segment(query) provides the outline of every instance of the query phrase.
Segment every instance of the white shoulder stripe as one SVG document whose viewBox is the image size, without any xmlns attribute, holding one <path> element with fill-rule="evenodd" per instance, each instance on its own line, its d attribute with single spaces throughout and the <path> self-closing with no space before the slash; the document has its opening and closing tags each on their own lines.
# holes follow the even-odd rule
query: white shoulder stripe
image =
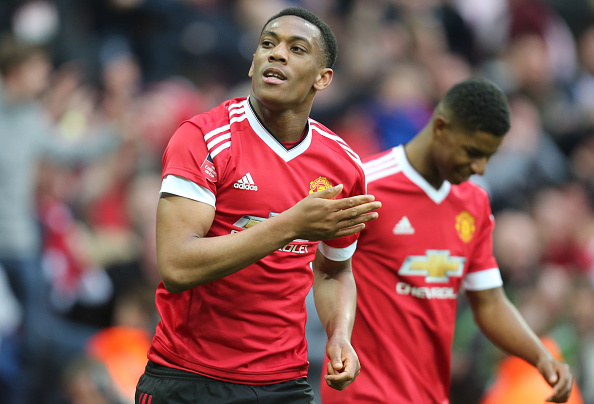
<svg viewBox="0 0 594 404">
<path fill-rule="evenodd" d="M 402 165 L 397 161 L 393 159 L 383 160 L 382 162 L 377 164 L 371 165 L 366 162 L 363 166 L 365 172 L 370 174 L 380 172 L 384 170 L 389 169 L 393 167 L 401 167 Z"/>
<path fill-rule="evenodd" d="M 231 118 L 230 120 L 230 124 L 243 121 L 243 120 L 247 118 L 247 115 L 244 113 L 243 115 Z"/>
<path fill-rule="evenodd" d="M 231 138 L 231 133 L 229 132 L 227 133 L 225 133 L 218 136 L 209 142 L 207 144 L 207 149 L 210 151 L 208 152 L 212 151 L 213 147 L 223 141 Z"/>
<path fill-rule="evenodd" d="M 231 141 L 229 141 L 222 144 L 218 147 L 212 151 L 210 153 L 211 157 L 214 159 L 216 155 L 217 155 L 223 150 L 230 147 L 231 145 Z"/>
<path fill-rule="evenodd" d="M 232 109 L 239 108 L 243 108 L 245 105 L 245 101 L 243 101 L 238 103 L 232 104 L 230 104 L 228 108 L 230 112 Z"/>
<path fill-rule="evenodd" d="M 323 136 L 333 140 L 343 148 L 349 157 L 359 165 L 362 166 L 361 160 L 357 154 L 350 148 L 344 140 L 337 136 L 324 131 L 318 127 L 311 123 L 311 119 L 310 122 L 312 130 L 316 130 L 319 134 Z"/>
<path fill-rule="evenodd" d="M 229 112 L 229 116 L 240 114 L 244 114 L 245 112 L 245 108 L 241 107 L 242 108 L 230 109 Z"/>
<path fill-rule="evenodd" d="M 363 168 L 365 172 L 368 183 L 397 173 L 403 170 L 402 164 L 400 164 L 399 160 L 395 157 L 393 153 L 390 153 L 381 157 L 364 163 Z"/>
<path fill-rule="evenodd" d="M 365 171 L 367 183 L 370 183 L 377 180 L 397 173 L 402 171 L 402 167 L 398 165 L 394 165 L 385 168 L 379 171 L 369 172 L 370 171 Z"/>
<path fill-rule="evenodd" d="M 230 126 L 231 125 L 224 125 L 207 133 L 204 137 L 205 141 L 207 141 L 212 137 L 222 132 L 229 130 Z"/>
<path fill-rule="evenodd" d="M 394 153 L 390 152 L 380 157 L 368 161 L 364 163 L 364 168 L 365 166 L 367 170 L 367 167 L 371 168 L 377 165 L 380 165 L 385 164 L 386 161 L 392 160 L 396 162 L 398 161 Z"/>
<path fill-rule="evenodd" d="M 223 150 L 230 147 L 231 143 L 231 133 L 230 128 L 233 123 L 242 121 L 246 118 L 245 109 L 245 102 L 232 104 L 228 107 L 230 120 L 228 124 L 215 129 L 207 133 L 204 137 L 207 148 L 212 158 L 213 158 Z M 236 114 L 238 116 L 231 117 Z"/>
<path fill-rule="evenodd" d="M 310 120 L 310 123 L 312 127 L 312 129 L 314 129 L 319 133 L 324 136 L 333 140 L 340 144 L 344 147 L 349 148 L 347 144 L 343 139 L 336 135 L 327 132 L 323 130 Z"/>
</svg>

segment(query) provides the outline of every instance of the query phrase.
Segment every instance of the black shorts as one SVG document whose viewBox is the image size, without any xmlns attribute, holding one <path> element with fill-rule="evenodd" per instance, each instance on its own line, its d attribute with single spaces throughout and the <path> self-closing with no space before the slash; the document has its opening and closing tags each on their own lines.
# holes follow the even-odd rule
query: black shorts
<svg viewBox="0 0 594 404">
<path fill-rule="evenodd" d="M 225 382 L 188 372 L 159 365 L 149 361 L 144 372 L 137 385 L 135 400 L 135 404 L 281 404 L 314 404 L 314 397 L 313 390 L 305 378 L 267 385 L 250 385 Z"/>
</svg>

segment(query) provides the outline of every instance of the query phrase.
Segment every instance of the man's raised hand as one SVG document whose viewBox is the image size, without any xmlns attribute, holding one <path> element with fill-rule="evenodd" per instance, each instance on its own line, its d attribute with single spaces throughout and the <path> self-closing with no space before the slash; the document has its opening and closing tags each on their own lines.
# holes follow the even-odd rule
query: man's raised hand
<svg viewBox="0 0 594 404">
<path fill-rule="evenodd" d="M 361 195 L 338 199 L 334 199 L 343 190 L 343 184 L 332 187 L 307 196 L 286 212 L 292 216 L 296 238 L 311 240 L 326 240 L 349 235 L 359 232 L 365 228 L 365 223 L 378 217 L 378 212 L 373 212 L 381 207 L 381 202 L 375 200 L 374 195 Z"/>
</svg>

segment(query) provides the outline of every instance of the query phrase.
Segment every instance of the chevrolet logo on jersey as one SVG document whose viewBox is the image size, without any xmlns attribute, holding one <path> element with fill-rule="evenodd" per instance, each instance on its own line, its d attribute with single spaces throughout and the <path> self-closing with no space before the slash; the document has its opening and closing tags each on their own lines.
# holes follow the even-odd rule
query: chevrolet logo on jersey
<svg viewBox="0 0 594 404">
<path fill-rule="evenodd" d="M 265 220 L 267 218 L 258 217 L 250 215 L 244 215 L 244 216 L 234 223 L 234 226 L 245 229 L 247 229 Z M 269 218 L 270 217 L 277 214 L 270 214 Z"/>
<path fill-rule="evenodd" d="M 267 218 L 259 217 L 251 215 L 244 215 L 238 220 L 233 225 L 242 229 L 247 229 L 267 219 Z M 308 253 L 307 246 L 303 246 L 290 243 L 286 246 L 278 250 L 287 252 Z M 300 239 L 296 239 L 291 242 L 294 243 L 308 243 L 310 240 Z M 274 217 L 280 213 L 270 213 L 269 218 Z M 238 231 L 234 230 L 231 232 L 234 233 Z"/>
<path fill-rule="evenodd" d="M 425 256 L 408 256 L 402 265 L 398 273 L 401 275 L 414 276 L 424 276 L 427 283 L 448 282 L 449 277 L 458 277 L 462 276 L 466 257 L 450 257 L 450 250 L 427 250 Z"/>
</svg>

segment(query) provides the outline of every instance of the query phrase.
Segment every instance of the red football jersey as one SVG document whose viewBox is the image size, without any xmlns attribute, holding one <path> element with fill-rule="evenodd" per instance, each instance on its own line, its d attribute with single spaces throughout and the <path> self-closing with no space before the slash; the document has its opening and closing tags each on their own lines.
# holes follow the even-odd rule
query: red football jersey
<svg viewBox="0 0 594 404">
<path fill-rule="evenodd" d="M 446 182 L 437 191 L 408 163 L 403 146 L 399 147 L 371 157 L 364 164 L 369 193 L 382 203 L 378 219 L 367 224 L 359 239 L 357 249 L 353 257 L 353 270 L 357 284 L 358 300 L 352 342 L 361 362 L 361 372 L 357 379 L 342 392 L 330 389 L 322 380 L 321 395 L 323 404 L 343 403 L 447 403 L 449 394 L 451 346 L 455 321 L 458 291 L 463 287 L 469 290 L 481 290 L 502 286 L 501 277 L 492 253 L 491 233 L 494 225 L 488 196 L 484 190 L 469 181 L 456 186 Z"/>
<path fill-rule="evenodd" d="M 298 239 L 252 265 L 226 277 L 178 294 L 168 293 L 161 281 L 156 294 L 156 304 L 161 316 L 148 357 L 154 362 L 227 381 L 251 384 L 268 384 L 306 377 L 308 369 L 305 329 L 306 319 L 305 298 L 313 282 L 313 273 L 310 265 L 318 248 L 326 256 L 334 260 L 349 259 L 355 248 L 358 234 L 321 243 Z M 340 197 L 365 194 L 365 179 L 360 160 L 345 142 L 319 123 L 310 119 L 301 140 L 288 149 L 267 131 L 255 114 L 246 98 L 236 98 L 182 124 L 171 139 L 163 157 L 163 181 L 161 192 L 174 194 L 211 204 L 216 210 L 213 224 L 206 236 L 215 237 L 241 231 L 290 208 L 309 194 L 342 183 L 344 187 Z"/>
</svg>

